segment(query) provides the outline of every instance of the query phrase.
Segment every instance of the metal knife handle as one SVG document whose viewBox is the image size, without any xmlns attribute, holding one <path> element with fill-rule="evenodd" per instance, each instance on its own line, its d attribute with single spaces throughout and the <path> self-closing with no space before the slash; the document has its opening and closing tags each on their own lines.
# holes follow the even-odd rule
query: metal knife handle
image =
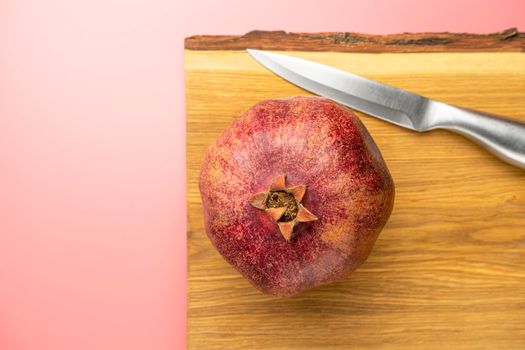
<svg viewBox="0 0 525 350">
<path fill-rule="evenodd" d="M 439 102 L 435 102 L 431 108 L 432 129 L 437 128 L 446 129 L 466 136 L 503 160 L 518 167 L 525 169 L 525 124 L 517 121 L 498 116 L 446 104 Z"/>
</svg>

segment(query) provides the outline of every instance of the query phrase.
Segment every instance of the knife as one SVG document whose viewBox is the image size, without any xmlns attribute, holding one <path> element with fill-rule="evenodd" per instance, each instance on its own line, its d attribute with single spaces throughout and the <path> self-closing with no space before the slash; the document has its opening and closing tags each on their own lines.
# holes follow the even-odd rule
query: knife
<svg viewBox="0 0 525 350">
<path fill-rule="evenodd" d="M 503 160 L 518 167 L 525 169 L 525 123 L 494 115 L 440 102 L 397 88 L 364 78 L 360 76 L 318 63 L 286 55 L 265 51 L 247 49 L 248 53 L 261 64 L 282 78 L 306 90 L 372 116 L 415 131 L 423 132 L 435 129 L 444 129 L 458 133 L 474 141 Z"/>
</svg>

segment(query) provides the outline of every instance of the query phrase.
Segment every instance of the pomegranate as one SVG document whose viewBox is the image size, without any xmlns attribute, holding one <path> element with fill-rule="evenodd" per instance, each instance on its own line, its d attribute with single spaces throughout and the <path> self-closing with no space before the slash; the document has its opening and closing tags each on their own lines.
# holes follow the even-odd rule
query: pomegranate
<svg viewBox="0 0 525 350">
<path fill-rule="evenodd" d="M 393 208 L 394 192 L 393 181 L 378 149 L 365 127 L 351 111 L 330 100 L 317 97 L 291 97 L 293 98 L 267 100 L 256 104 L 233 123 L 209 148 L 202 164 L 199 183 L 203 206 L 206 231 L 210 240 L 223 257 L 257 288 L 264 292 L 280 296 L 289 296 L 310 288 L 331 282 L 348 275 L 366 260 L 379 233 L 387 221 Z"/>
</svg>

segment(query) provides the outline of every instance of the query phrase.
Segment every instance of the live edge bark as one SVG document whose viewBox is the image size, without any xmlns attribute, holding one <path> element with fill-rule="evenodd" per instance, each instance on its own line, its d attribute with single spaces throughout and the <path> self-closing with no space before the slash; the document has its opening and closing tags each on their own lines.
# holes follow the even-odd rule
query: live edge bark
<svg viewBox="0 0 525 350">
<path fill-rule="evenodd" d="M 248 48 L 270 50 L 311 51 L 358 52 L 426 52 L 488 52 L 492 51 L 525 52 L 525 33 L 518 31 L 515 27 L 503 31 L 489 34 L 450 33 L 407 33 L 387 35 L 374 35 L 344 32 L 310 33 L 290 33 L 283 31 L 252 31 L 242 36 L 228 35 L 201 35 L 185 38 L 185 48 L 189 50 L 243 50 Z"/>
</svg>

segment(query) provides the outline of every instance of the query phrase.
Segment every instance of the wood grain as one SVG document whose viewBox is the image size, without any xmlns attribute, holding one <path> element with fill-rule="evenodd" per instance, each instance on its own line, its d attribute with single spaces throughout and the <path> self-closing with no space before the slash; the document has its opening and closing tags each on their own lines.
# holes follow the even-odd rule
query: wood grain
<svg viewBox="0 0 525 350">
<path fill-rule="evenodd" d="M 242 112 L 261 99 L 308 94 L 273 75 L 241 51 L 187 51 L 186 56 L 187 112 L 187 176 L 189 227 L 188 238 L 189 268 L 188 349 L 268 349 L 525 349 L 525 172 L 502 162 L 466 139 L 445 131 L 436 131 L 420 134 L 359 114 L 381 150 L 396 183 L 396 200 L 392 216 L 379 238 L 368 261 L 349 278 L 287 299 L 279 299 L 261 294 L 224 261 L 209 242 L 203 229 L 202 209 L 197 184 L 200 162 L 208 145 Z M 326 52 L 297 52 L 292 54 L 327 64 L 447 102 L 508 116 L 525 121 L 525 53 L 463 53 L 357 54 Z"/>
<path fill-rule="evenodd" d="M 243 50 L 247 48 L 273 50 L 306 51 L 362 52 L 481 52 L 494 51 L 498 52 L 509 51 L 525 51 L 525 33 L 520 33 L 515 27 L 497 33 L 487 34 L 445 33 L 408 33 L 385 35 L 375 35 L 345 32 L 313 33 L 290 33 L 283 31 L 253 31 L 241 36 L 235 35 L 202 35 L 186 38 L 185 43 L 186 49 L 199 50 Z"/>
</svg>

